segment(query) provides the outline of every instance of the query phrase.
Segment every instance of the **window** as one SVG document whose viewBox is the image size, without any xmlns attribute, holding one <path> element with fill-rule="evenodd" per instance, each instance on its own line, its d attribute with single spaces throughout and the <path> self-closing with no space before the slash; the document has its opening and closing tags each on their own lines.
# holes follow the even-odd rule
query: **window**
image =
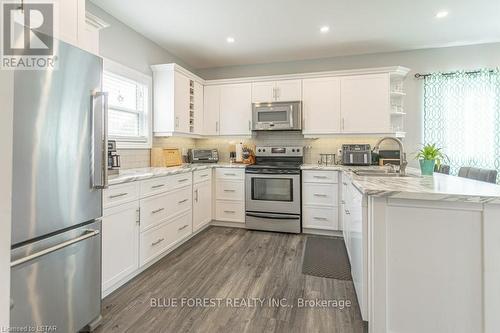
<svg viewBox="0 0 500 333">
<path fill-rule="evenodd" d="M 105 61 L 103 80 L 103 90 L 108 92 L 108 133 L 109 139 L 117 141 L 118 148 L 151 148 L 151 78 L 143 74 L 107 60 Z"/>
<path fill-rule="evenodd" d="M 438 73 L 425 77 L 424 86 L 424 143 L 436 143 L 448 156 L 452 174 L 457 174 L 460 167 L 468 166 L 492 169 L 500 170 L 500 69 L 494 70 L 483 70 L 472 72 Z"/>
</svg>

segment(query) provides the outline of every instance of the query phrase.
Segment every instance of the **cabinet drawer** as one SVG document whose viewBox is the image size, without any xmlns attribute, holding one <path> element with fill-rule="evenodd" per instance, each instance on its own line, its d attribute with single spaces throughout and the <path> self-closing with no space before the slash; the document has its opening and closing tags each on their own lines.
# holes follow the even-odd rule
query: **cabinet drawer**
<svg viewBox="0 0 500 333">
<path fill-rule="evenodd" d="M 303 171 L 303 182 L 310 183 L 338 183 L 338 172 L 336 171 L 310 171 L 306 170 L 308 171 Z"/>
<path fill-rule="evenodd" d="M 164 194 L 158 195 L 140 200 L 140 219 L 141 231 L 146 230 L 160 223 L 166 219 L 171 213 L 169 211 L 171 204 L 170 198 L 171 194 L 169 192 Z"/>
<path fill-rule="evenodd" d="M 192 172 L 188 172 L 186 173 L 178 174 L 167 177 L 169 178 L 168 182 L 169 182 L 168 186 L 170 191 L 171 190 L 187 186 L 192 184 Z"/>
<path fill-rule="evenodd" d="M 207 180 L 211 180 L 212 178 L 212 169 L 205 169 L 207 170 L 202 170 L 194 171 L 193 174 L 193 183 L 199 183 Z"/>
<path fill-rule="evenodd" d="M 184 211 L 192 209 L 192 191 L 191 187 L 186 187 L 167 193 L 167 213 L 169 217 L 176 215 Z"/>
<path fill-rule="evenodd" d="M 313 184 L 309 183 L 303 185 L 303 204 L 306 205 L 332 206 L 338 206 L 338 189 L 337 184 Z"/>
<path fill-rule="evenodd" d="M 240 202 L 222 201 L 216 200 L 216 220 L 223 221 L 236 222 L 245 223 L 245 207 L 244 202 Z"/>
<path fill-rule="evenodd" d="M 218 180 L 216 184 L 216 199 L 219 200 L 242 201 L 244 201 L 244 181 L 225 181 Z"/>
<path fill-rule="evenodd" d="M 192 234 L 192 215 L 191 211 L 178 217 L 173 220 L 168 222 L 168 246 L 170 247 L 176 244 L 181 241 L 188 236 Z"/>
<path fill-rule="evenodd" d="M 137 200 L 139 196 L 138 185 L 135 181 L 130 183 L 123 184 L 113 185 L 103 191 L 103 207 L 106 208 L 118 205 L 132 201 Z"/>
<path fill-rule="evenodd" d="M 245 178 L 245 174 L 244 169 L 226 168 L 216 168 L 215 174 L 217 179 L 232 180 L 239 180 L 243 181 Z"/>
<path fill-rule="evenodd" d="M 141 233 L 140 240 L 140 262 L 142 266 L 153 259 L 159 255 L 163 252 L 166 251 L 169 245 L 168 241 L 169 227 L 168 223 L 163 223 L 145 232 Z"/>
<path fill-rule="evenodd" d="M 168 177 L 157 177 L 159 178 L 148 179 L 150 180 L 145 180 L 140 182 L 140 196 L 143 197 L 157 194 L 165 192 L 168 190 Z"/>
<path fill-rule="evenodd" d="M 304 207 L 303 212 L 303 227 L 306 228 L 322 229 L 327 230 L 338 230 L 338 207 L 329 207 L 325 208 L 321 207 Z"/>
</svg>

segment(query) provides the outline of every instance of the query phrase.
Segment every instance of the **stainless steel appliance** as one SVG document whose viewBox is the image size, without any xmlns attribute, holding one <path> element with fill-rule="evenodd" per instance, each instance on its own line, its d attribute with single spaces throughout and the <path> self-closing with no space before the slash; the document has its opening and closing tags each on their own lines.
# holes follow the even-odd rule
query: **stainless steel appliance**
<svg viewBox="0 0 500 333">
<path fill-rule="evenodd" d="M 297 233 L 301 233 L 301 174 L 300 167 L 303 162 L 303 147 L 256 147 L 256 163 L 246 167 L 246 226 L 251 229 Z"/>
<path fill-rule="evenodd" d="M 54 40 L 54 50 L 59 62 L 57 70 L 19 70 L 14 73 L 14 128 L 11 272 L 11 302 L 10 327 L 39 327 L 43 325 L 56 327 L 58 332 L 77 332 L 100 316 L 101 304 L 101 240 L 102 190 L 107 184 L 107 94 L 102 92 L 102 59 L 68 44 Z"/>
<path fill-rule="evenodd" d="M 119 169 L 121 165 L 120 160 L 120 155 L 118 155 L 116 141 L 114 140 L 108 140 L 108 149 L 107 162 L 108 174 L 110 175 L 119 173 Z"/>
<path fill-rule="evenodd" d="M 301 130 L 302 120 L 302 102 L 298 101 L 291 102 L 283 102 L 261 103 L 252 103 L 253 115 L 253 131 L 276 130 Z"/>
<path fill-rule="evenodd" d="M 371 165 L 372 161 L 371 150 L 369 144 L 342 144 L 342 165 L 356 165 L 358 166 Z"/>
<path fill-rule="evenodd" d="M 188 152 L 188 162 L 191 163 L 217 163 L 219 159 L 218 154 L 218 150 L 216 149 L 189 149 Z"/>
</svg>

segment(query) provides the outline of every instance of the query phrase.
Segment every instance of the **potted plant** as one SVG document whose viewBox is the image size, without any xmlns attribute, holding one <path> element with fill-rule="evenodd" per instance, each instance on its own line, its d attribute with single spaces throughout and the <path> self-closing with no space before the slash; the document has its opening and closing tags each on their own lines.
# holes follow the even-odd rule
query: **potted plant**
<svg viewBox="0 0 500 333">
<path fill-rule="evenodd" d="M 418 151 L 416 155 L 416 159 L 419 159 L 420 166 L 422 175 L 432 175 L 434 171 L 435 165 L 440 169 L 441 161 L 447 158 L 445 154 L 440 150 L 443 148 L 439 148 L 434 144 L 426 144 Z"/>
</svg>

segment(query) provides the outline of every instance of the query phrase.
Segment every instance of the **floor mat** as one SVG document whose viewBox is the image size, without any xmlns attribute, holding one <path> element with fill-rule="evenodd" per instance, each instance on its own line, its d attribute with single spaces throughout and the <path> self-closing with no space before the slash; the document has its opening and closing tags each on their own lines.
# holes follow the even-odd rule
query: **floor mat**
<svg viewBox="0 0 500 333">
<path fill-rule="evenodd" d="M 307 239 L 303 256 L 302 269 L 302 273 L 305 274 L 315 276 L 343 280 L 352 280 L 350 264 L 344 242 L 342 238 L 316 237 L 307 236 Z"/>
</svg>

